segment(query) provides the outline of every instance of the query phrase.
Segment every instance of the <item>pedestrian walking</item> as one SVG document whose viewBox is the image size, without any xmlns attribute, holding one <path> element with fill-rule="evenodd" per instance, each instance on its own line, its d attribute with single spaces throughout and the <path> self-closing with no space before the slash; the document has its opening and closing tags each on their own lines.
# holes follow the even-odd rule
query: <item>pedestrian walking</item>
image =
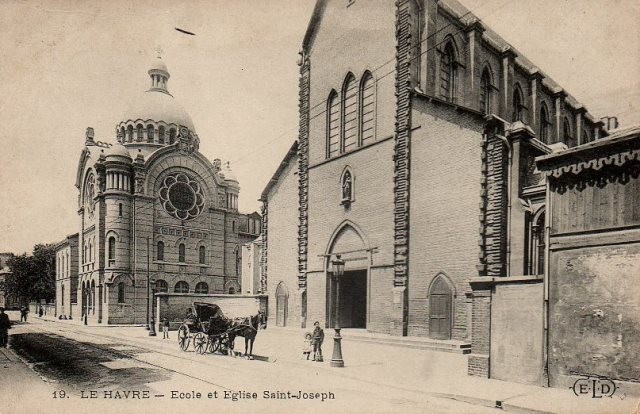
<svg viewBox="0 0 640 414">
<path fill-rule="evenodd" d="M 302 355 L 302 359 L 305 359 L 305 355 L 306 356 L 306 360 L 309 360 L 310 355 L 312 348 L 312 336 L 310 332 L 306 332 L 304 338 L 302 350 L 303 351 Z"/>
<path fill-rule="evenodd" d="M 170 324 L 168 319 L 166 317 L 162 319 L 163 338 L 164 339 L 169 339 L 169 328 Z"/>
<path fill-rule="evenodd" d="M 319 362 L 323 362 L 322 350 L 321 348 L 324 338 L 324 332 L 317 320 L 314 324 L 314 330 L 312 336 L 313 342 L 314 356 L 313 360 Z"/>
<path fill-rule="evenodd" d="M 23 305 L 20 309 L 21 318 L 21 322 L 25 322 L 27 321 L 27 317 L 28 311 L 26 307 L 24 306 Z"/>
<path fill-rule="evenodd" d="M 7 348 L 8 342 L 8 331 L 11 327 L 11 322 L 3 307 L 0 307 L 0 347 Z"/>
</svg>

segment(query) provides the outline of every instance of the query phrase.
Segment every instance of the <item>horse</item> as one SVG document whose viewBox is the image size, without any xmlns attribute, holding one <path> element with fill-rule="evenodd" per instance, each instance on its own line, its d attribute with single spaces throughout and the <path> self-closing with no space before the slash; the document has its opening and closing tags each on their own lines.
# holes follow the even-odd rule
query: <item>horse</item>
<svg viewBox="0 0 640 414">
<path fill-rule="evenodd" d="M 233 350 L 235 338 L 237 336 L 242 336 L 245 340 L 245 351 L 244 356 L 249 359 L 253 359 L 252 349 L 253 351 L 253 345 L 259 329 L 266 329 L 267 325 L 266 315 L 261 310 L 255 315 L 244 318 L 238 318 L 234 320 L 229 331 L 229 352 L 231 356 L 235 356 Z"/>
</svg>

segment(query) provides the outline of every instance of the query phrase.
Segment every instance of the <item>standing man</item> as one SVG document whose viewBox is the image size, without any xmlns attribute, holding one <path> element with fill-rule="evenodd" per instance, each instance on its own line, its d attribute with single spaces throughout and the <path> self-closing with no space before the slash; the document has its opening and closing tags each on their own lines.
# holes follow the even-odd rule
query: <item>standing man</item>
<svg viewBox="0 0 640 414">
<path fill-rule="evenodd" d="M 11 327 L 11 323 L 8 316 L 4 311 L 4 307 L 0 307 L 0 347 L 7 348 L 8 342 L 8 331 Z"/>
<path fill-rule="evenodd" d="M 319 362 L 323 362 L 323 359 L 321 347 L 324 339 L 324 332 L 317 320 L 314 324 L 314 330 L 312 336 L 313 343 L 314 349 L 314 356 L 313 360 Z"/>
<path fill-rule="evenodd" d="M 26 307 L 24 306 L 22 306 L 20 310 L 21 316 L 21 322 L 26 322 L 27 320 L 27 312 L 28 312 Z"/>
</svg>

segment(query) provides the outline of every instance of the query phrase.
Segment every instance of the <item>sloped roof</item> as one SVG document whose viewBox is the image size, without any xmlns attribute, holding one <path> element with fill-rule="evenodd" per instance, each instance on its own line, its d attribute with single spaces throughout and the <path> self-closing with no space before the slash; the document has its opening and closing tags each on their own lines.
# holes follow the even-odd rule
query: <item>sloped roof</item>
<svg viewBox="0 0 640 414">
<path fill-rule="evenodd" d="M 297 157 L 298 145 L 297 139 L 292 145 L 285 156 L 274 174 L 267 184 L 262 193 L 259 201 L 267 201 L 268 194 L 275 184 L 279 181 L 280 177 L 283 172 L 287 167 L 292 158 Z"/>
</svg>

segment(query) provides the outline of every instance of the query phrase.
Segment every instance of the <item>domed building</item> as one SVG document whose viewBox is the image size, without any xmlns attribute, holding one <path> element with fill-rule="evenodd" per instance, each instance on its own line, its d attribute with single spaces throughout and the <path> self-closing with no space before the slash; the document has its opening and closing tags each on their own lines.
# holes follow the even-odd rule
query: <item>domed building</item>
<svg viewBox="0 0 640 414">
<path fill-rule="evenodd" d="M 241 245 L 256 237 L 259 230 L 249 232 L 249 221 L 255 225 L 255 214 L 245 215 L 238 212 L 239 183 L 228 162 L 223 170 L 221 160 L 210 161 L 199 152 L 200 141 L 191 117 L 168 90 L 170 74 L 164 62 L 158 57 L 149 68 L 150 87 L 139 95 L 119 119 L 115 129 L 115 143 L 107 143 L 95 140 L 93 128 L 87 128 L 85 146 L 80 157 L 75 184 L 79 191 L 78 203 L 79 231 L 74 245 L 77 274 L 58 278 L 57 288 L 62 296 L 58 301 L 58 315 L 75 318 L 87 316 L 87 323 L 124 324 L 147 323 L 150 289 L 155 280 L 156 291 L 183 294 L 240 293 Z M 68 242 L 59 243 L 59 249 L 69 249 Z"/>
</svg>

